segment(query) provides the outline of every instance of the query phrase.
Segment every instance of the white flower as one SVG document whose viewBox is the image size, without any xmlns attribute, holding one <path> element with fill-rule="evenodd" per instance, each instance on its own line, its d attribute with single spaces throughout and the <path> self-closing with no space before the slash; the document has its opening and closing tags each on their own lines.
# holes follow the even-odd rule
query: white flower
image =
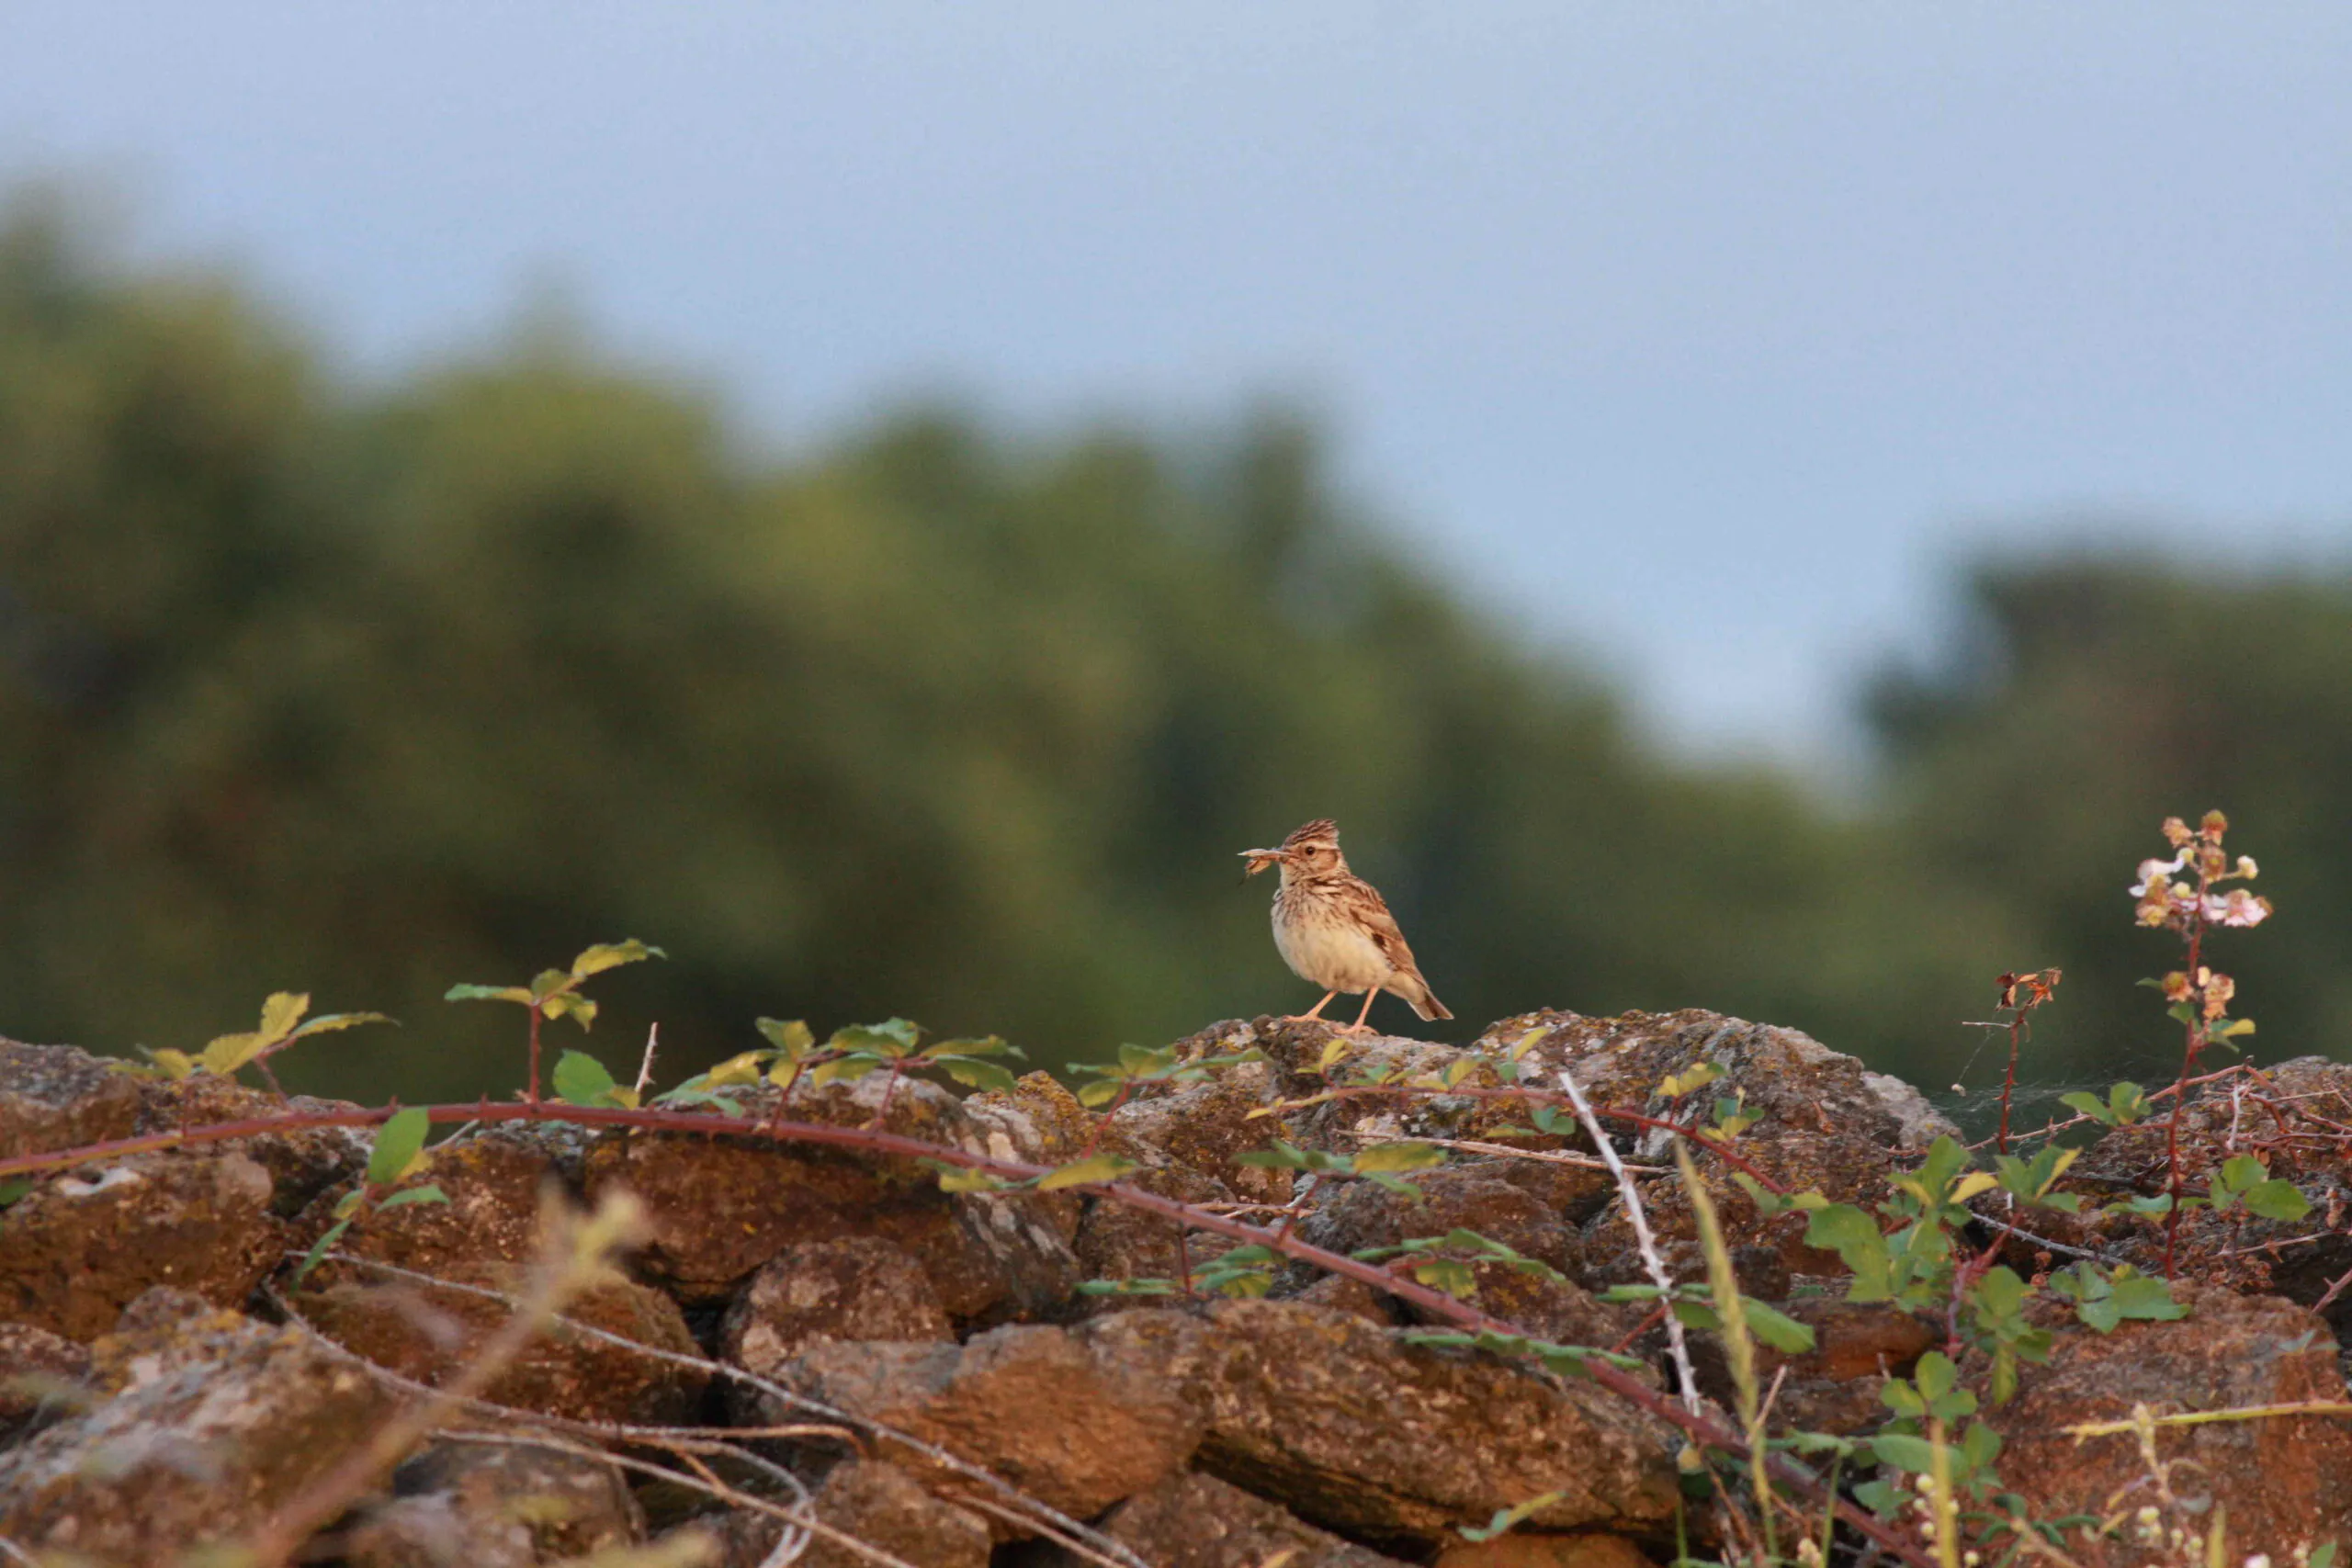
<svg viewBox="0 0 2352 1568">
<path fill-rule="evenodd" d="M 2138 868 L 2139 881 L 2129 890 L 2134 897 L 2146 897 L 2157 879 L 2182 869 L 2188 860 L 2188 851 L 2184 852 L 2168 862 L 2153 859 L 2143 861 Z"/>
</svg>

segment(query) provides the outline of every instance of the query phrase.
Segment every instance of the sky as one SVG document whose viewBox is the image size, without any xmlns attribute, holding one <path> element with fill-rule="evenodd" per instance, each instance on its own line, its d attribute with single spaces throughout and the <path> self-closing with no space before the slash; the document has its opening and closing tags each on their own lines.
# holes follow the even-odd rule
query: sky
<svg viewBox="0 0 2352 1568">
<path fill-rule="evenodd" d="M 1884 657 L 1932 650 L 1952 629 L 1954 569 L 1993 548 L 2056 548 L 2086 536 L 2226 565 L 2339 562 L 2352 530 L 2352 7 L 2338 0 L 2223 4 L 1680 0 L 1199 0 L 1184 6 L 1080 0 L 698 0 L 688 6 L 582 0 L 209 0 L 203 6 L 0 2 L 0 178 L 63 173 L 118 191 L 143 248 L 243 265 L 368 371 L 394 371 L 499 330 L 534 292 L 557 284 L 610 342 L 723 388 L 766 439 L 805 445 L 907 398 L 954 392 L 1024 428 L 1101 415 L 1198 429 L 1272 398 L 1323 417 L 1349 488 L 1395 533 L 1510 620 L 1608 665 L 1670 744 L 1818 761 L 1851 748 L 1855 683 Z"/>
</svg>

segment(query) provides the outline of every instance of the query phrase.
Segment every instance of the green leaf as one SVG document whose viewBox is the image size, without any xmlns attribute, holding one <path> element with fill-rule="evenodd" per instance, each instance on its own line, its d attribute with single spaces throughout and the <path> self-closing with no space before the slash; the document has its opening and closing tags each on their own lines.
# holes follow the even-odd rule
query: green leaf
<svg viewBox="0 0 2352 1568">
<path fill-rule="evenodd" d="M 999 1064 L 978 1060 L 963 1055 L 944 1055 L 931 1058 L 932 1064 L 946 1071 L 955 1081 L 977 1089 L 1012 1092 L 1018 1085 L 1015 1074 Z"/>
<path fill-rule="evenodd" d="M 2337 1542 L 2331 1539 L 2312 1551 L 2308 1560 L 2308 1568 L 2333 1568 L 2337 1550 Z"/>
<path fill-rule="evenodd" d="M 306 1038 L 314 1034 L 337 1031 L 361 1025 L 379 1023 L 399 1027 L 399 1020 L 373 1010 L 323 1015 L 307 1021 L 292 1031 L 289 1039 Z"/>
<path fill-rule="evenodd" d="M 266 1046 L 274 1043 L 270 1037 L 261 1032 L 250 1032 L 215 1037 L 198 1055 L 197 1061 L 206 1071 L 225 1076 L 234 1072 L 258 1056 Z"/>
<path fill-rule="evenodd" d="M 1080 1089 L 1077 1097 L 1082 1105 L 1091 1109 L 1105 1106 L 1117 1098 L 1121 1089 L 1120 1081 L 1114 1079 L 1099 1079 Z"/>
<path fill-rule="evenodd" d="M 1807 1224 L 1806 1245 L 1835 1250 L 1855 1277 L 1849 1298 L 1857 1302 L 1884 1300 L 1892 1293 L 1891 1261 L 1887 1242 L 1871 1215 L 1850 1204 L 1834 1204 L 1814 1211 Z"/>
<path fill-rule="evenodd" d="M 1007 1055 L 1025 1060 L 1025 1053 L 1019 1047 L 1011 1044 L 999 1036 L 991 1035 L 984 1037 L 954 1039 L 936 1043 L 923 1050 L 923 1057 L 935 1060 L 949 1055 L 972 1057 L 986 1057 Z"/>
<path fill-rule="evenodd" d="M 2154 1321 L 2171 1321 L 2188 1317 L 2188 1309 L 2173 1299 L 2169 1283 L 2162 1279 L 2143 1276 L 2129 1266 L 2120 1267 L 2111 1280 L 2112 1298 L 2123 1318 Z"/>
<path fill-rule="evenodd" d="M 989 1172 L 925 1157 L 919 1162 L 938 1173 L 938 1183 L 941 1190 L 948 1193 L 989 1192 L 1006 1190 L 1012 1184 Z"/>
<path fill-rule="evenodd" d="M 1314 1169 L 1318 1168 L 1307 1152 L 1278 1138 L 1268 1149 L 1244 1153 L 1236 1156 L 1236 1163 L 1258 1168 L 1275 1168 Z"/>
<path fill-rule="evenodd" d="M 2116 1120 L 2106 1102 L 2086 1091 L 2075 1091 L 2060 1096 L 2060 1103 L 2093 1120 L 2110 1126 L 2116 1124 Z"/>
<path fill-rule="evenodd" d="M 1113 1181 L 1127 1171 L 1136 1168 L 1136 1163 L 1115 1154 L 1105 1153 L 1055 1168 L 1039 1179 L 1035 1186 L 1038 1191 L 1051 1191 L 1080 1185 Z"/>
<path fill-rule="evenodd" d="M 786 1021 L 763 1017 L 755 1021 L 755 1028 L 786 1060 L 797 1060 L 816 1049 L 813 1032 L 805 1021 L 798 1020 Z"/>
<path fill-rule="evenodd" d="M 2289 1222 L 2301 1221 L 2311 1212 L 2312 1203 L 2294 1185 L 2282 1179 L 2272 1179 L 2260 1181 L 2245 1190 L 2242 1199 L 2249 1212 L 2264 1218 Z"/>
<path fill-rule="evenodd" d="M 567 1103 L 585 1107 L 605 1103 L 617 1086 L 610 1073 L 597 1058 L 581 1051 L 565 1049 L 558 1060 L 551 1077 L 552 1086 L 557 1096 Z"/>
<path fill-rule="evenodd" d="M 1815 1348 L 1815 1337 L 1813 1328 L 1770 1305 L 1742 1295 L 1742 1308 L 1749 1330 L 1754 1337 L 1774 1349 L 1789 1355 L 1804 1354 Z"/>
<path fill-rule="evenodd" d="M 1429 1259 L 1412 1265 L 1408 1271 L 1419 1282 L 1458 1298 L 1471 1298 L 1476 1295 L 1476 1276 L 1470 1266 L 1459 1260 L 1441 1258 Z"/>
<path fill-rule="evenodd" d="M 809 1073 L 809 1082 L 820 1087 L 835 1081 L 854 1082 L 888 1065 L 884 1057 L 871 1053 L 860 1052 L 820 1064 Z"/>
<path fill-rule="evenodd" d="M 0 1208 L 6 1208 L 21 1201 L 34 1190 L 35 1182 L 30 1177 L 19 1177 L 0 1180 Z"/>
<path fill-rule="evenodd" d="M 579 982 L 568 970 L 545 969 L 534 976 L 529 987 L 534 1003 L 542 1003 L 559 995 L 570 992 Z"/>
<path fill-rule="evenodd" d="M 633 938 L 617 943 L 594 945 L 582 952 L 575 960 L 570 972 L 571 979 L 583 980 L 601 972 L 650 958 L 666 958 L 666 952 Z"/>
<path fill-rule="evenodd" d="M 395 1112 L 383 1125 L 372 1149 L 367 1169 L 367 1180 L 378 1186 L 392 1186 L 410 1171 L 421 1152 L 429 1129 L 429 1114 L 424 1107 L 410 1107 Z"/>
<path fill-rule="evenodd" d="M 278 992 L 273 994 L 266 1000 L 262 1011 L 259 1032 L 271 1041 L 287 1038 L 307 1010 L 311 998 L 307 993 Z"/>
<path fill-rule="evenodd" d="M 590 1030 L 599 1009 L 597 1002 L 571 992 L 558 992 L 546 997 L 540 1004 L 544 1015 L 550 1021 L 570 1016 L 585 1032 Z"/>
<path fill-rule="evenodd" d="M 912 1054 L 917 1048 L 920 1027 L 907 1020 L 895 1018 L 877 1024 L 848 1026 L 835 1032 L 828 1043 L 831 1047 L 851 1052 L 866 1052 L 884 1058 L 898 1058 Z"/>
<path fill-rule="evenodd" d="M 449 1201 L 444 1190 L 436 1184 L 429 1183 L 412 1188 L 405 1188 L 391 1193 L 376 1206 L 379 1212 L 410 1204 L 424 1203 L 446 1204 Z"/>
<path fill-rule="evenodd" d="M 741 1052 L 678 1087 L 682 1089 L 688 1088 L 709 1089 L 752 1086 L 761 1082 L 766 1063 L 775 1057 L 775 1053 L 763 1050 Z M 657 1098 L 667 1100 L 671 1096 L 665 1095 Z"/>
<path fill-rule="evenodd" d="M 741 1103 L 736 1099 L 714 1093 L 690 1081 L 657 1097 L 655 1103 L 678 1106 L 707 1105 L 731 1117 L 741 1117 L 743 1113 Z"/>
<path fill-rule="evenodd" d="M 1914 1473 L 1932 1473 L 1934 1445 L 1920 1437 L 1894 1433 L 1882 1433 L 1871 1438 L 1871 1446 L 1880 1461 Z"/>
<path fill-rule="evenodd" d="M 1702 1060 L 1661 1080 L 1657 1087 L 1657 1094 L 1666 1099 L 1676 1099 L 1715 1081 L 1724 1076 L 1724 1070 L 1714 1063 Z"/>
<path fill-rule="evenodd" d="M 302 1282 L 322 1259 L 325 1255 L 350 1227 L 353 1220 L 346 1218 L 337 1222 L 322 1234 L 306 1254 L 291 1278 L 289 1288 L 299 1289 Z"/>
<path fill-rule="evenodd" d="M 1711 1303 L 1695 1300 L 1676 1300 L 1670 1303 L 1670 1309 L 1677 1320 L 1686 1327 L 1713 1332 L 1722 1330 L 1722 1321 L 1715 1308 Z"/>
<path fill-rule="evenodd" d="M 1404 1172 L 1427 1168 L 1444 1164 L 1446 1157 L 1444 1152 L 1428 1144 L 1416 1142 L 1392 1142 L 1372 1145 L 1358 1152 L 1352 1158 L 1353 1168 L 1359 1175 L 1370 1175 L 1376 1172 Z"/>
<path fill-rule="evenodd" d="M 445 994 L 445 1000 L 453 1002 L 470 999 L 511 1001 L 527 1006 L 534 1005 L 537 999 L 528 989 L 523 987 L 467 984 L 453 985 Z"/>
<path fill-rule="evenodd" d="M 1565 1497 L 1566 1493 L 1555 1491 L 1545 1493 L 1509 1508 L 1498 1510 L 1486 1527 L 1459 1527 L 1459 1532 L 1464 1540 L 1475 1543 L 1487 1541 L 1506 1533 L 1519 1524 Z"/>
<path fill-rule="evenodd" d="M 2251 1156 L 2240 1155 L 2225 1160 L 2220 1168 L 2220 1178 L 2224 1190 L 2229 1193 L 2243 1192 L 2265 1179 L 2268 1173 L 2262 1162 Z"/>
<path fill-rule="evenodd" d="M 1164 1279 L 1143 1278 L 1111 1280 L 1090 1280 L 1080 1283 L 1076 1288 L 1078 1293 L 1091 1296 L 1124 1296 L 1136 1295 L 1164 1296 L 1177 1293 L 1176 1282 Z"/>
</svg>

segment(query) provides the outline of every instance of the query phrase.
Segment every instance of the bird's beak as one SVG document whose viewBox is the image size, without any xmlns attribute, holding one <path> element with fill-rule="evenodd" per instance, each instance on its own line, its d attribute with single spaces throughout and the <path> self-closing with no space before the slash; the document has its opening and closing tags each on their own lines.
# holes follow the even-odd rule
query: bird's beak
<svg viewBox="0 0 2352 1568">
<path fill-rule="evenodd" d="M 1245 872 L 1245 880 L 1286 859 L 1286 852 L 1278 849 L 1254 849 L 1239 852 L 1249 863 Z"/>
</svg>

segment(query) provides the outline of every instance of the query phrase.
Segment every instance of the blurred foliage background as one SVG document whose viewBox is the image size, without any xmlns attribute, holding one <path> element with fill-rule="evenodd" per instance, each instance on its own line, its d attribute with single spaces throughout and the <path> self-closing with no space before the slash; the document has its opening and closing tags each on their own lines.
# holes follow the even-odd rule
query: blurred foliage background
<svg viewBox="0 0 2352 1568">
<path fill-rule="evenodd" d="M 451 981 L 515 981 L 594 941 L 642 935 L 672 958 L 599 979 L 606 1011 L 590 1045 L 624 1074 L 659 1019 L 668 1078 L 752 1043 L 754 1015 L 807 1016 L 819 1029 L 899 1013 L 946 1032 L 1003 1032 L 1047 1065 L 1314 1000 L 1271 950 L 1264 882 L 1240 886 L 1238 852 L 1326 814 L 1397 910 L 1464 1040 L 1490 1018 L 1546 1004 L 1591 1012 L 1702 1006 L 1791 1024 L 1931 1087 L 1998 1077 L 1982 1029 L 2002 969 L 2064 966 L 2027 1071 L 2046 1085 L 2168 1068 L 2177 1032 L 2132 979 L 2170 966 L 2165 938 L 2133 929 L 2126 886 L 2165 814 L 2228 808 L 2280 918 L 2223 944 L 2267 1056 L 2342 1050 L 2352 1005 L 2352 582 L 2250 580 L 2124 555 L 1988 562 L 1962 583 L 1973 630 L 1939 662 L 1891 669 L 1866 698 L 1880 777 L 1860 806 L 1765 766 L 1701 765 L 1656 751 L 1601 683 L 1471 603 L 1337 499 L 1307 424 L 1261 410 L 1208 441 L 1102 428 L 1018 440 L 956 409 L 914 410 L 804 459 L 763 456 L 711 400 L 558 331 L 522 333 L 390 384 L 362 385 L 232 277 L 109 256 L 51 206 L 19 202 L 0 237 L 0 1032 L 122 1053 L 249 1028 L 265 992 L 306 988 L 319 1010 L 383 1009 L 407 1028 L 333 1035 L 280 1059 L 289 1086 L 367 1098 L 504 1093 L 520 1078 L 519 1023 L 504 1010 L 442 1004 Z"/>
</svg>

